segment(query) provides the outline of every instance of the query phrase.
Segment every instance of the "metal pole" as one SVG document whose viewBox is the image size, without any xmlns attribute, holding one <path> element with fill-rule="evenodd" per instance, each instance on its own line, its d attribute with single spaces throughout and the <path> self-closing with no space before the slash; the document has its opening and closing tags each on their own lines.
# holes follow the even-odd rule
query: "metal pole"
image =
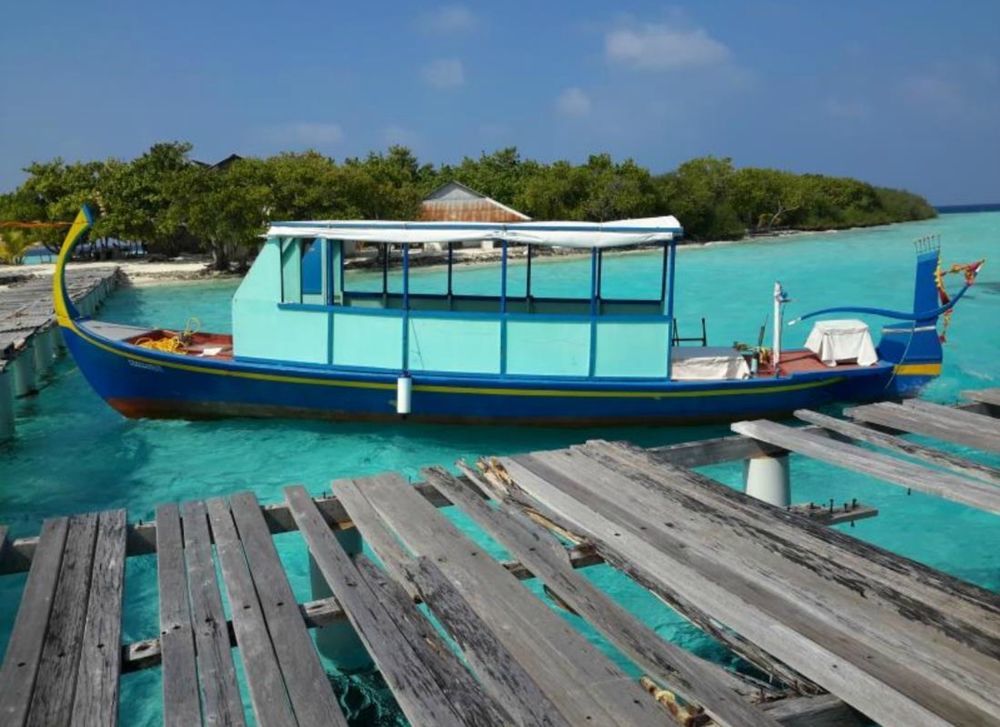
<svg viewBox="0 0 1000 727">
<path fill-rule="evenodd" d="M 447 270 L 447 294 L 450 300 L 453 293 L 453 243 L 448 243 Z"/>
<path fill-rule="evenodd" d="M 669 256 L 667 282 L 667 315 L 670 325 L 673 326 L 674 316 L 674 288 L 675 274 L 676 242 L 672 239 L 669 244 Z M 667 378 L 670 379 L 672 368 L 672 341 L 668 343 L 667 358 Z"/>
<path fill-rule="evenodd" d="M 409 316 L 409 245 L 404 243 L 402 253 L 402 274 L 403 278 L 402 283 L 402 321 L 403 325 L 402 336 L 402 364 L 404 375 L 408 374 L 408 364 L 409 358 L 408 354 Z"/>
<path fill-rule="evenodd" d="M 500 371 L 501 375 L 506 374 L 507 362 L 507 322 L 506 318 L 507 308 L 507 284 L 508 242 L 505 238 L 502 242 L 501 267 L 501 289 L 500 312 Z"/>
</svg>

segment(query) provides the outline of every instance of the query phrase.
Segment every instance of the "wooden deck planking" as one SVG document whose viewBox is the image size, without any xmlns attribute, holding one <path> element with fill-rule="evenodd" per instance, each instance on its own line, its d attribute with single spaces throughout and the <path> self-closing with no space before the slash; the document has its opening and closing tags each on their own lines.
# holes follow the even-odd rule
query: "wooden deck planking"
<svg viewBox="0 0 1000 727">
<path fill-rule="evenodd" d="M 53 601 L 68 528 L 68 517 L 44 520 L 39 539 L 0 672 L 0 723 L 13 726 L 23 725 L 27 715 Z"/>
<path fill-rule="evenodd" d="M 504 645 L 538 684 L 567 720 L 574 724 L 647 724 L 661 720 L 665 716 L 642 689 L 543 603 L 528 591 L 507 571 L 459 532 L 452 524 L 396 474 L 355 480 L 358 486 L 380 515 L 413 553 L 431 558 L 450 581 L 459 584 L 464 598 L 491 630 L 504 636 Z"/>
<path fill-rule="evenodd" d="M 79 663 L 86 623 L 98 521 L 98 514 L 90 514 L 70 517 L 59 573 L 26 724 L 47 727 L 54 725 L 69 725 L 71 718 Z"/>
<path fill-rule="evenodd" d="M 452 639 L 460 646 L 467 661 L 486 689 L 519 724 L 558 725 L 568 724 L 538 686 L 493 633 L 460 597 L 442 604 L 440 589 L 434 586 L 429 590 L 419 577 L 418 558 L 410 555 L 395 538 L 390 529 L 367 500 L 359 487 L 352 480 L 341 480 L 334 484 L 366 541 L 378 555 L 386 569 L 396 579 L 400 592 L 411 598 L 421 598 L 446 628 Z M 407 584 L 405 591 L 399 578 Z"/>
<path fill-rule="evenodd" d="M 119 680 L 121 660 L 121 633 L 123 592 L 124 588 L 126 515 L 125 509 L 101 512 L 99 517 L 89 597 L 72 712 L 72 724 L 76 727 L 98 727 L 117 724 L 119 704 Z"/>
<path fill-rule="evenodd" d="M 286 577 L 271 536 L 255 496 L 249 492 L 241 492 L 230 497 L 230 506 L 265 620 L 282 673 L 289 698 L 298 724 L 303 727 L 336 724 L 347 725 L 321 663 L 313 641 L 306 629 L 296 600 Z"/>
<path fill-rule="evenodd" d="M 690 701 L 703 705 L 717 724 L 738 727 L 742 725 L 777 725 L 775 721 L 742 700 L 732 689 L 732 681 L 721 668 L 704 661 L 663 639 L 654 631 L 640 622 L 569 565 L 565 548 L 547 531 L 504 506 L 494 509 L 445 470 L 426 470 L 428 479 L 525 565 L 564 601 L 650 675 Z"/>
<path fill-rule="evenodd" d="M 164 504 L 156 508 L 157 568 L 159 599 L 160 638 L 162 655 L 162 684 L 164 724 L 168 727 L 188 727 L 201 724 L 201 714 L 194 635 L 192 627 L 180 515 L 176 504 Z"/>
<path fill-rule="evenodd" d="M 651 518 L 669 517 L 680 509 L 690 511 L 689 519 L 675 521 L 672 529 L 696 550 L 708 541 L 705 535 L 715 529 L 733 567 L 756 576 L 759 583 L 773 583 L 774 590 L 810 611 L 813 622 L 844 630 L 876 654 L 866 662 L 874 667 L 895 668 L 890 659 L 914 672 L 922 671 L 930 692 L 935 688 L 933 675 L 970 683 L 971 690 L 963 696 L 972 702 L 997 685 L 997 656 L 1000 652 L 1000 599 L 985 592 L 980 594 L 992 606 L 975 608 L 945 592 L 916 598 L 898 589 L 899 573 L 889 576 L 848 558 L 846 554 L 828 553 L 822 557 L 808 556 L 818 550 L 804 533 L 786 533 L 779 539 L 763 523 L 746 537 L 747 521 L 716 517 L 715 513 L 725 514 L 725 510 L 715 504 L 707 517 L 685 498 L 675 497 L 675 504 L 666 509 L 661 506 L 683 488 L 690 495 L 689 480 L 683 476 L 657 478 L 670 486 L 656 487 L 644 470 L 641 455 L 634 457 L 625 448 L 590 444 L 581 451 L 601 449 L 601 453 L 623 453 L 622 458 L 594 458 L 604 466 L 617 468 L 630 479 L 616 488 L 621 504 L 631 511 L 639 509 Z M 932 603 L 946 603 L 949 609 L 938 609 Z M 929 589 L 912 589 L 923 596 Z M 700 519 L 700 528 L 687 527 Z M 712 547 L 701 550 L 710 556 Z"/>
<path fill-rule="evenodd" d="M 989 389 L 962 391 L 961 395 L 969 400 L 995 407 L 1000 407 L 1000 388 L 989 388 Z"/>
<path fill-rule="evenodd" d="M 904 454 L 959 473 L 963 475 L 1000 485 L 1000 470 L 945 451 L 906 440 L 863 425 L 808 410 L 797 410 L 795 414 L 796 418 L 850 438 Z"/>
<path fill-rule="evenodd" d="M 232 615 L 232 626 L 243 665 L 253 710 L 259 724 L 271 727 L 295 727 L 296 723 L 282 674 L 253 581 L 233 519 L 228 502 L 221 498 L 213 498 L 206 502 L 220 567 Z"/>
<path fill-rule="evenodd" d="M 204 502 L 185 502 L 181 508 L 182 516 L 184 547 L 193 631 L 204 721 L 208 724 L 229 727 L 241 727 L 244 723 L 243 707 L 237 683 L 228 630 L 212 555 L 212 545 Z"/>
<path fill-rule="evenodd" d="M 735 422 L 731 429 L 745 436 L 776 444 L 784 448 L 830 464 L 864 473 L 893 484 L 958 502 L 1000 515 L 1000 489 L 983 481 L 934 470 L 894 457 L 864 449 L 855 445 L 836 441 L 767 420 Z"/>
<path fill-rule="evenodd" d="M 695 472 L 677 468 L 664 468 L 645 452 L 629 446 L 589 441 L 584 449 L 600 462 L 610 457 L 643 472 L 641 483 L 652 490 L 654 496 L 675 499 L 681 490 L 685 498 L 678 501 L 680 507 L 713 514 L 717 528 L 730 527 L 736 522 L 749 529 L 768 547 L 780 551 L 795 552 L 805 567 L 814 570 L 845 570 L 878 585 L 888 593 L 898 593 L 910 603 L 925 604 L 966 622 L 971 621 L 994 638 L 1000 638 L 1000 601 L 994 593 L 830 528 L 732 489 Z M 902 602 L 891 607 L 904 608 L 909 604 Z"/>
<path fill-rule="evenodd" d="M 904 694 L 896 690 L 915 676 L 905 665 L 895 665 L 860 645 L 848 630 L 814 622 L 820 612 L 784 595 L 780 587 L 768 587 L 766 574 L 745 572 L 745 563 L 734 566 L 738 549 L 716 545 L 718 552 L 712 555 L 704 548 L 694 548 L 690 534 L 673 533 L 689 513 L 680 508 L 664 527 L 661 513 L 637 513 L 634 508 L 615 504 L 604 496 L 618 498 L 619 491 L 607 489 L 610 481 L 624 484 L 624 478 L 591 479 L 594 490 L 583 490 L 565 471 L 565 462 L 547 463 L 543 454 L 501 460 L 516 483 L 528 489 L 532 498 L 555 513 L 565 526 L 575 521 L 617 564 L 638 575 L 641 582 L 655 587 L 661 583 L 668 591 L 704 605 L 712 615 L 876 719 L 892 723 L 945 724 L 936 710 L 945 709 L 947 714 L 983 719 L 982 706 L 967 703 L 939 690 L 927 692 L 935 682 L 916 679 L 920 694 Z M 930 698 L 930 693 L 945 700 L 940 704 Z M 876 678 L 871 672 L 880 666 L 881 674 Z"/>
<path fill-rule="evenodd" d="M 451 690 L 472 689 L 464 693 L 466 697 L 477 693 L 476 685 L 467 671 L 465 682 L 448 685 L 449 677 L 455 678 L 456 670 L 440 663 L 455 658 L 450 652 L 434 652 L 418 628 L 428 634 L 434 629 L 418 626 L 415 618 L 402 615 L 414 609 L 411 601 L 394 619 L 388 607 L 396 601 L 380 599 L 337 540 L 302 486 L 285 489 L 286 500 L 313 557 L 324 578 L 340 601 L 354 629 L 389 685 L 408 720 L 415 725 L 503 724 L 506 720 L 478 689 L 483 701 L 468 703 L 461 709 Z"/>
<path fill-rule="evenodd" d="M 991 417 L 949 407 L 931 410 L 923 407 L 905 406 L 889 402 L 884 402 L 845 409 L 844 414 L 853 419 L 893 429 L 927 436 L 962 445 L 993 452 L 1000 452 L 1000 436 L 992 427 L 996 426 L 997 420 Z M 979 418 L 968 422 L 968 416 L 974 416 Z"/>
</svg>

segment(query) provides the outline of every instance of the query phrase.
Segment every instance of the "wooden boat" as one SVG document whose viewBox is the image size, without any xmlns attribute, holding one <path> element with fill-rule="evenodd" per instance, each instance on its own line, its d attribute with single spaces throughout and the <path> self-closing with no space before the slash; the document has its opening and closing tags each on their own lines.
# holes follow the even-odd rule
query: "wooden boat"
<svg viewBox="0 0 1000 727">
<path fill-rule="evenodd" d="M 120 325 L 82 316 L 67 295 L 64 281 L 66 262 L 91 223 L 85 210 L 67 235 L 54 274 L 55 310 L 69 349 L 95 391 L 127 417 L 290 417 L 575 426 L 606 424 L 688 423 L 784 414 L 837 401 L 865 401 L 912 396 L 941 370 L 942 353 L 937 322 L 963 296 L 976 272 L 957 295 L 940 306 L 937 279 L 939 249 L 918 250 L 913 311 L 892 311 L 870 308 L 832 308 L 802 317 L 854 311 L 888 317 L 895 321 L 883 329 L 874 361 L 822 361 L 811 349 L 781 350 L 783 292 L 776 284 L 773 355 L 673 344 L 675 251 L 683 230 L 673 216 L 598 224 L 554 222 L 510 224 L 332 221 L 275 223 L 232 301 L 233 335 L 195 333 Z M 603 297 L 601 279 L 605 252 L 638 244 L 662 249 L 662 267 L 656 271 L 660 295 L 646 301 Z M 592 275 L 579 299 L 544 297 L 532 293 L 531 258 L 543 246 L 589 249 Z M 402 247 L 401 290 L 390 291 L 384 266 L 381 291 L 345 289 L 344 245 L 359 242 Z M 488 241 L 499 247 L 501 289 L 496 296 L 458 294 L 452 286 L 453 245 Z M 448 246 L 447 288 L 432 294 L 411 291 L 410 248 L 430 242 Z M 514 294 L 508 287 L 508 262 L 516 248 L 528 248 L 525 291 Z"/>
</svg>

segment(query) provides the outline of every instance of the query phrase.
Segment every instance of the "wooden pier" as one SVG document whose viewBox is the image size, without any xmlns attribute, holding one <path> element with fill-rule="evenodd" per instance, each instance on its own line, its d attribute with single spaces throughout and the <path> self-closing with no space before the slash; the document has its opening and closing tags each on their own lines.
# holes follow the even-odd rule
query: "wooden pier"
<svg viewBox="0 0 1000 727">
<path fill-rule="evenodd" d="M 39 389 L 47 372 L 64 345 L 54 318 L 51 277 L 35 276 L 0 287 L 0 441 L 14 436 L 14 399 L 34 393 Z M 101 305 L 108 294 L 117 287 L 121 279 L 120 268 L 99 267 L 95 268 L 75 268 L 68 273 L 67 280 L 70 295 L 74 302 L 85 314 L 90 315 Z"/>
<path fill-rule="evenodd" d="M 914 423 L 906 416 L 870 427 L 871 407 L 852 409 L 853 422 L 802 411 L 803 428 L 759 421 L 734 424 L 735 436 L 649 449 L 598 440 L 566 449 L 482 460 L 476 468 L 460 463 L 461 476 L 433 467 L 416 486 L 393 474 L 335 481 L 332 495 L 312 499 L 300 486 L 284 489 L 284 502 L 261 506 L 252 493 L 157 507 L 155 522 L 128 525 L 123 510 L 52 518 L 37 537 L 9 540 L 0 527 L 0 572 L 29 572 L 0 676 L 0 724 L 114 724 L 117 717 L 120 674 L 156 666 L 162 670 L 164 723 L 244 725 L 241 689 L 246 689 L 256 722 L 265 725 L 346 724 L 308 630 L 349 623 L 412 725 L 474 724 L 565 725 L 858 725 L 866 717 L 886 725 L 1000 724 L 1000 595 L 833 530 L 825 524 L 874 514 L 865 505 L 775 507 L 711 480 L 689 468 L 736 459 L 803 454 L 996 513 L 997 470 L 925 444 L 917 446 L 899 435 Z M 724 669 L 664 640 L 595 586 L 578 569 L 604 562 L 618 569 L 770 677 L 766 680 Z M 156 640 L 120 645 L 125 558 L 156 553 L 160 627 Z M 296 604 L 271 534 L 296 530 L 333 596 Z M 970 404 L 933 410 L 936 425 L 952 422 L 949 442 L 993 431 L 999 422 L 996 392 L 969 392 Z M 439 508 L 456 505 L 516 560 L 501 563 L 457 529 Z M 595 629 L 644 675 L 636 679 L 574 629 L 559 611 L 575 614 Z M 381 564 L 344 546 L 343 535 L 357 530 Z M 520 580 L 540 579 L 550 604 L 521 585 Z M 233 645 L 246 679 L 238 682 Z"/>
</svg>

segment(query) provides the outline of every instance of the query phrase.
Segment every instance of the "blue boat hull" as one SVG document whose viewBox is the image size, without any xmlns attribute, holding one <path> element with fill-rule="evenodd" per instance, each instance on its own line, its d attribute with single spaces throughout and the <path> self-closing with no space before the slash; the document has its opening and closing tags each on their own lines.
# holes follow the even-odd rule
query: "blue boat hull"
<svg viewBox="0 0 1000 727">
<path fill-rule="evenodd" d="M 533 379 L 524 377 L 414 375 L 410 420 L 432 422 L 590 426 L 600 424 L 683 424 L 791 414 L 796 408 L 813 408 L 837 401 L 862 402 L 908 395 L 916 392 L 932 375 L 901 375 L 893 364 L 883 363 L 867 368 L 834 369 L 780 377 L 721 382 L 615 381 Z M 130 417 L 199 418 L 232 416 L 295 417 L 359 420 L 396 420 L 396 377 L 392 372 L 348 371 L 321 367 L 214 360 L 155 351 L 99 337 L 80 323 L 62 328 L 66 342 L 79 367 L 96 392 L 122 414 Z"/>
</svg>

